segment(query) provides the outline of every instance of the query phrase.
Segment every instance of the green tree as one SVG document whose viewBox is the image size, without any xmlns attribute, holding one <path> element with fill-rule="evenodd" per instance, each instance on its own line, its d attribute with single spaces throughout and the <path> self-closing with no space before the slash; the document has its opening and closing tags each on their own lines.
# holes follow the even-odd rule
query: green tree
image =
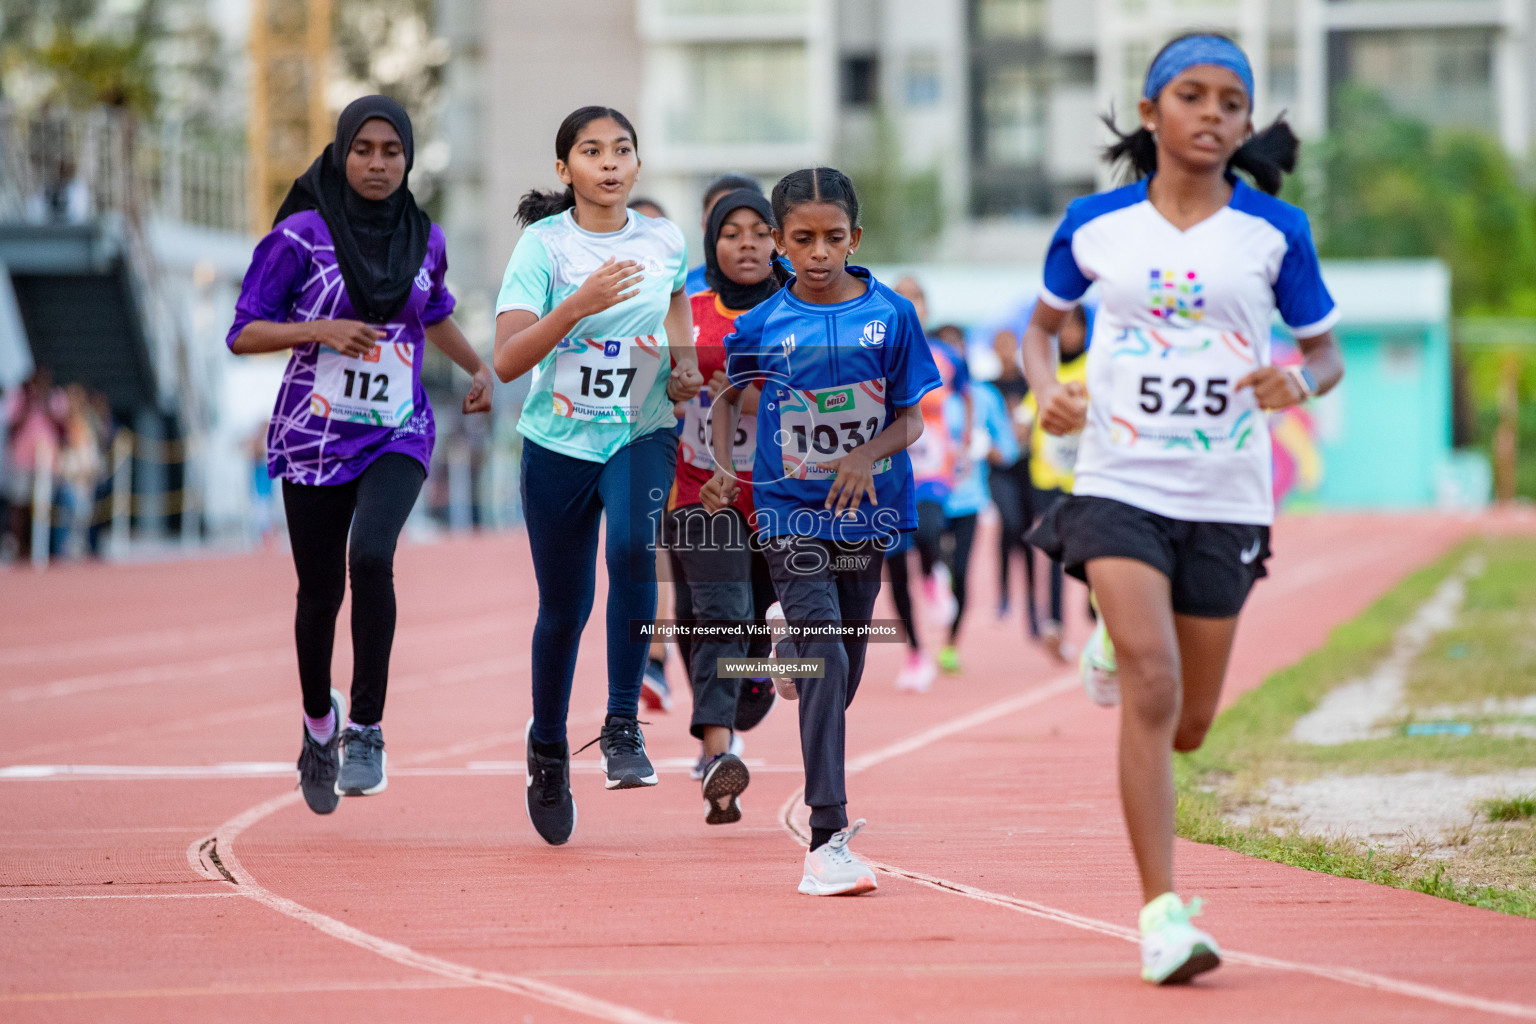
<svg viewBox="0 0 1536 1024">
<path fill-rule="evenodd" d="M 1536 315 L 1536 197 L 1521 181 L 1518 168 L 1495 139 L 1477 132 L 1435 129 L 1393 111 L 1378 93 L 1349 88 L 1341 95 L 1332 131 L 1323 139 L 1304 148 L 1304 172 L 1289 181 L 1286 196 L 1310 212 L 1322 256 L 1348 258 L 1439 257 L 1452 269 L 1452 304 L 1458 315 Z"/>
<path fill-rule="evenodd" d="M 858 259 L 867 262 L 904 262 L 923 258 L 943 228 L 943 206 L 940 175 L 936 167 L 912 174 L 902 168 L 900 139 L 889 118 L 882 113 L 876 116 L 872 144 L 862 153 L 850 154 L 847 162 L 860 200 L 860 219 L 865 229 Z"/>
</svg>

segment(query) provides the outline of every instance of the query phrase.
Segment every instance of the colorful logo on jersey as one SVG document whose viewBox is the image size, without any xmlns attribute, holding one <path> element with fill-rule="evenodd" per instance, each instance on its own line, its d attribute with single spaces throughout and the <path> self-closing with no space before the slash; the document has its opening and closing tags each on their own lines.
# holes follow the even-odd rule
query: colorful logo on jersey
<svg viewBox="0 0 1536 1024">
<path fill-rule="evenodd" d="M 1148 289 L 1152 315 L 1171 322 L 1199 323 L 1205 315 L 1205 302 L 1203 285 L 1194 270 L 1178 272 L 1167 270 L 1151 269 Z"/>
<path fill-rule="evenodd" d="M 613 339 L 604 341 L 603 346 L 603 356 L 606 358 L 616 358 L 622 353 L 622 343 L 620 340 Z"/>
<path fill-rule="evenodd" d="M 861 345 L 867 348 L 876 348 L 881 346 L 885 339 L 887 328 L 883 321 L 876 320 L 865 324 L 860 340 Z"/>
</svg>

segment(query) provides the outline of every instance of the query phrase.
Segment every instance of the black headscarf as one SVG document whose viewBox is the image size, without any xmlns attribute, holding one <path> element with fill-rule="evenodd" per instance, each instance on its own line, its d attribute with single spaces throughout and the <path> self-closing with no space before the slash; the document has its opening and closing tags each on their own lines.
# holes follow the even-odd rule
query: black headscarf
<svg viewBox="0 0 1536 1024">
<path fill-rule="evenodd" d="M 302 176 L 295 181 L 276 216 L 273 225 L 300 211 L 318 210 L 330 232 L 347 294 L 358 315 L 369 323 L 385 323 L 396 317 L 408 302 L 415 277 L 423 265 L 430 238 L 431 220 L 417 205 L 407 183 L 414 156 L 413 132 L 408 114 L 398 103 L 379 94 L 357 99 L 341 111 L 335 138 Z M 402 141 L 407 172 L 396 192 L 382 200 L 368 200 L 351 188 L 346 179 L 346 159 L 352 143 L 365 122 L 376 117 L 392 124 Z"/>
<path fill-rule="evenodd" d="M 704 239 L 705 281 L 718 295 L 721 303 L 727 308 L 738 311 L 749 310 L 773 295 L 781 287 L 772 272 L 764 281 L 751 285 L 740 284 L 728 277 L 720 267 L 717 254 L 717 245 L 722 227 L 727 217 L 736 209 L 746 207 L 756 211 L 766 224 L 772 227 L 774 222 L 771 204 L 761 192 L 748 189 L 737 189 L 721 197 L 712 208 L 706 226 Z"/>
</svg>

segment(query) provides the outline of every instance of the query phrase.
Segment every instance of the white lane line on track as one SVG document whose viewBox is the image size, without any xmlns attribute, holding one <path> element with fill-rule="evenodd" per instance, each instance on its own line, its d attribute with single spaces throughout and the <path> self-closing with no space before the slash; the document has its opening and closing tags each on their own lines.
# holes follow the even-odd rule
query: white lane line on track
<svg viewBox="0 0 1536 1024">
<path fill-rule="evenodd" d="M 1536 1020 L 1536 1006 L 1488 999 L 1345 967 L 1331 967 L 1227 950 L 1221 955 L 1229 963 L 1305 974 L 1354 986 L 1507 1017 Z M 1137 930 L 1083 915 L 877 861 L 868 861 L 876 870 L 942 892 L 1139 945 L 1140 938 Z M 848 766 L 848 771 L 862 770 L 1053 697 L 1071 688 L 1060 685 L 1071 676 L 1055 679 L 1016 696 L 995 703 L 853 759 Z M 803 799 L 803 787 L 790 794 L 780 809 L 780 823 L 803 846 L 809 845 L 809 832 L 794 819 Z"/>
<path fill-rule="evenodd" d="M 126 686 L 190 680 L 289 665 L 293 662 L 292 648 L 287 643 L 191 661 L 178 660 L 59 679 L 4 691 L 0 698 L 13 703 L 69 696 Z M 407 650 L 410 644 L 432 644 L 471 639 L 504 630 L 507 625 L 504 615 L 486 615 L 468 619 L 402 626 L 397 633 L 395 651 Z"/>
<path fill-rule="evenodd" d="M 0 897 L 0 902 L 40 902 L 102 900 L 197 899 L 226 899 L 240 896 L 239 892 L 229 891 L 227 892 L 201 893 L 95 894 L 24 896 L 10 896 Z"/>
<path fill-rule="evenodd" d="M 295 790 L 257 805 L 224 823 L 210 835 L 189 845 L 186 854 L 190 867 L 205 879 L 235 883 L 235 892 L 326 934 L 402 965 L 461 982 L 507 992 L 615 1024 L 678 1024 L 674 1018 L 663 1018 L 532 978 L 471 967 L 427 954 L 361 930 L 264 889 L 239 863 L 234 842 L 243 831 L 279 810 L 298 802 L 301 796 Z"/>
</svg>

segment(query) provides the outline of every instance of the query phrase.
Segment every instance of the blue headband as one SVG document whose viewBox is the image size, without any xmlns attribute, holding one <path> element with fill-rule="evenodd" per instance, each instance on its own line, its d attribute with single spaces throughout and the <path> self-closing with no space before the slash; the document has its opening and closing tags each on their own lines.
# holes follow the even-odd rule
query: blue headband
<svg viewBox="0 0 1536 1024">
<path fill-rule="evenodd" d="M 1237 44 L 1224 37 L 1211 35 L 1196 35 L 1184 38 L 1168 46 L 1158 57 L 1149 69 L 1144 88 L 1144 97 L 1153 101 L 1171 81 L 1190 67 L 1201 65 L 1212 65 L 1228 69 L 1240 78 L 1248 93 L 1250 111 L 1253 105 L 1254 79 L 1248 58 Z"/>
</svg>

